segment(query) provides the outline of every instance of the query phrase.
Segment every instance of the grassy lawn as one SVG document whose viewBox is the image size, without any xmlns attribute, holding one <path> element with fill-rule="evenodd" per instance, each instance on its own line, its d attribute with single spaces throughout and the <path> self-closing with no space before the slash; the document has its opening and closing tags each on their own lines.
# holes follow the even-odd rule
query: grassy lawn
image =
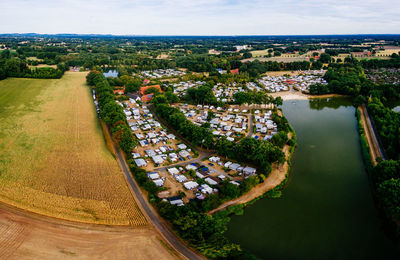
<svg viewBox="0 0 400 260">
<path fill-rule="evenodd" d="M 25 209 L 42 214 L 65 219 L 93 223 L 121 225 L 147 225 L 147 221 L 133 200 L 117 162 L 108 149 L 99 123 L 97 119 L 89 88 L 85 84 L 86 73 L 65 73 L 62 79 L 51 80 L 10 78 L 0 82 L 0 201 Z"/>
</svg>

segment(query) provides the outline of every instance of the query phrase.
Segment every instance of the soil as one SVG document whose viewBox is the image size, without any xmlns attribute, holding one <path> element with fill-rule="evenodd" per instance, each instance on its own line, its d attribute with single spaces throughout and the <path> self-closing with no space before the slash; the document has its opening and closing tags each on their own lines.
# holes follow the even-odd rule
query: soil
<svg viewBox="0 0 400 260">
<path fill-rule="evenodd" d="M 288 173 L 289 167 L 288 162 L 286 161 L 283 165 L 273 165 L 273 169 L 269 175 L 264 181 L 264 182 L 258 185 L 251 190 L 249 192 L 238 198 L 224 203 L 217 208 L 207 213 L 212 214 L 216 212 L 224 209 L 228 207 L 228 206 L 247 203 L 261 196 L 268 191 L 276 187 L 283 182 L 286 178 Z M 286 159 L 288 160 L 290 155 L 289 146 L 285 145 L 283 149 Z"/>
<path fill-rule="evenodd" d="M 139 228 L 127 227 L 112 227 L 101 225 L 93 225 L 74 222 L 70 222 L 42 216 L 32 213 L 27 212 L 1 204 L 0 207 L 0 259 L 68 259 L 72 258 L 87 259 L 177 259 L 181 258 L 162 240 L 160 235 L 151 227 L 143 227 Z"/>
</svg>

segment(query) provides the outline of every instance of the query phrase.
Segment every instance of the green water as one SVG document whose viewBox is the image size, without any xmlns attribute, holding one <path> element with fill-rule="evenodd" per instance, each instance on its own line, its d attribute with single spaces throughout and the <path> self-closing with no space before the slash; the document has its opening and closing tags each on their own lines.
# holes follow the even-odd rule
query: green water
<svg viewBox="0 0 400 260">
<path fill-rule="evenodd" d="M 283 105 L 284 113 L 297 133 L 298 146 L 292 160 L 292 170 L 288 183 L 280 199 L 263 199 L 246 208 L 243 216 L 233 216 L 228 228 L 227 237 L 262 259 L 400 259 L 399 254 L 392 243 L 381 230 L 381 223 L 374 205 L 361 155 L 354 108 L 346 100 L 332 99 L 331 100 L 297 101 L 286 101 Z"/>
</svg>

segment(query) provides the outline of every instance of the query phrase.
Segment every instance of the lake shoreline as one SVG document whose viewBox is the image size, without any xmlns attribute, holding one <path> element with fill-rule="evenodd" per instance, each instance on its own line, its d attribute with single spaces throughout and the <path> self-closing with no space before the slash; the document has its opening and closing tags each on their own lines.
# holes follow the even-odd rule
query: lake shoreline
<svg viewBox="0 0 400 260">
<path fill-rule="evenodd" d="M 230 200 L 222 204 L 216 208 L 208 212 L 210 215 L 215 213 L 226 209 L 231 206 L 240 205 L 246 206 L 253 201 L 257 200 L 265 196 L 266 193 L 278 187 L 284 183 L 287 179 L 289 175 L 290 169 L 290 161 L 295 149 L 288 145 L 283 146 L 283 151 L 285 154 L 285 163 L 282 165 L 273 165 L 272 171 L 264 181 L 253 188 L 245 194 L 233 200 Z M 296 138 L 294 131 L 289 133 L 289 139 Z"/>
<path fill-rule="evenodd" d="M 270 93 L 269 95 L 273 96 L 274 98 L 279 97 L 281 97 L 284 101 L 289 100 L 300 100 L 315 99 L 334 98 L 344 97 L 348 97 L 347 95 L 335 94 L 314 95 L 306 94 L 299 92 L 288 91 L 284 92 Z"/>
<path fill-rule="evenodd" d="M 312 99 L 284 102 L 282 108 L 291 126 L 295 129 L 298 140 L 296 150 L 291 159 L 290 172 L 283 184 L 268 192 L 263 196 L 247 203 L 233 206 L 217 214 L 230 215 L 230 221 L 225 236 L 246 251 L 264 259 L 303 259 L 312 258 L 316 259 L 325 258 L 330 259 L 345 258 L 350 254 L 357 254 L 356 259 L 376 259 L 384 251 L 388 259 L 396 259 L 396 249 L 381 227 L 381 220 L 377 215 L 377 210 L 373 201 L 367 175 L 363 172 L 365 166 L 360 149 L 357 126 L 354 115 L 355 110 L 349 99 L 329 99 L 325 100 Z M 314 244 L 323 244 L 327 246 L 316 248 Z"/>
</svg>

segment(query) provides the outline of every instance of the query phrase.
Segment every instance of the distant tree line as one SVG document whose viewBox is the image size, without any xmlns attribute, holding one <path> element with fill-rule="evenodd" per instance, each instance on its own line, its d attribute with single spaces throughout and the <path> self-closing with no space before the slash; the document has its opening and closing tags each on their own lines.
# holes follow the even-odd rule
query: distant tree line
<svg viewBox="0 0 400 260">
<path fill-rule="evenodd" d="M 29 78 L 35 78 L 52 79 L 61 78 L 66 70 L 68 69 L 65 63 L 58 64 L 57 68 L 48 67 L 36 68 L 31 69 L 27 66 L 26 61 L 16 57 L 11 57 L 11 56 L 8 50 L 6 50 L 1 52 L 0 65 L 0 80 L 8 77 Z"/>
<path fill-rule="evenodd" d="M 394 54 L 391 59 L 384 60 L 380 59 L 376 59 L 362 60 L 360 62 L 363 68 L 368 69 L 388 68 L 400 68 L 400 59 L 399 55 L 395 54 Z"/>
<path fill-rule="evenodd" d="M 275 98 L 262 91 L 258 91 L 260 92 L 238 92 L 234 94 L 233 93 L 234 104 L 238 104 L 240 105 L 245 103 L 250 104 L 273 104 L 277 106 L 283 105 L 283 101 L 281 97 L 277 97 Z"/>
</svg>

